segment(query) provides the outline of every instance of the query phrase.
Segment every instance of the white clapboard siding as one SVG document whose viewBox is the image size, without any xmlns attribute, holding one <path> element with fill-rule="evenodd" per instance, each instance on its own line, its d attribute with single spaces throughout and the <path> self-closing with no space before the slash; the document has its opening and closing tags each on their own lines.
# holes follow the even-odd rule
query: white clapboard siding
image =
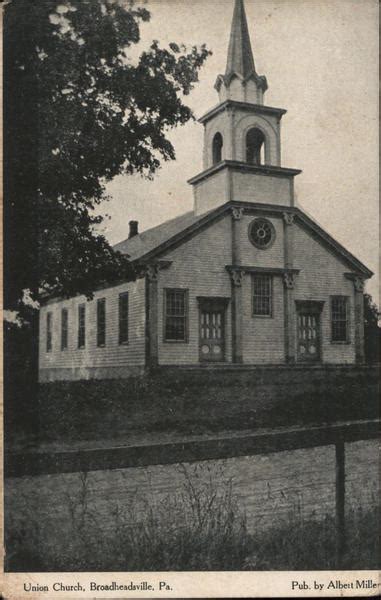
<svg viewBox="0 0 381 600">
<path fill-rule="evenodd" d="M 40 311 L 40 329 L 39 362 L 40 370 L 52 368 L 56 369 L 101 368 L 144 365 L 145 357 L 145 279 L 139 279 L 134 282 L 125 283 L 112 287 L 96 291 L 93 299 L 89 301 L 83 296 L 57 301 L 53 301 L 42 307 Z M 119 344 L 118 326 L 119 320 L 118 310 L 119 294 L 127 290 L 129 294 L 129 339 L 127 344 Z M 97 347 L 96 315 L 98 298 L 106 298 L 106 343 L 104 347 Z M 86 304 L 86 344 L 84 348 L 78 348 L 78 306 L 81 302 Z M 61 308 L 68 308 L 68 346 L 67 350 L 61 350 Z M 52 352 L 46 352 L 46 313 L 51 311 L 53 320 Z"/>
<path fill-rule="evenodd" d="M 205 229 L 185 243 L 167 254 L 165 258 L 172 261 L 172 265 L 167 269 L 160 272 L 159 283 L 159 360 L 160 364 L 192 364 L 199 362 L 199 318 L 197 296 L 204 296 L 231 297 L 231 288 L 230 277 L 224 266 L 231 264 L 231 218 L 227 216 L 218 222 Z M 163 303 L 164 288 L 183 288 L 188 290 L 189 296 L 189 339 L 187 343 L 171 342 L 164 342 Z M 226 360 L 231 361 L 231 308 L 229 304 L 226 316 L 225 338 L 226 348 Z"/>
<path fill-rule="evenodd" d="M 322 356 L 323 362 L 332 363 L 355 363 L 354 322 L 354 292 L 353 283 L 344 277 L 344 273 L 348 272 L 350 268 L 315 240 L 299 226 L 295 225 L 294 239 L 295 243 L 295 266 L 301 270 L 296 278 L 295 293 L 295 300 L 315 300 L 324 301 L 322 316 Z M 349 343 L 339 344 L 331 343 L 330 300 L 331 295 L 341 295 L 348 296 L 350 313 L 349 318 Z"/>
</svg>

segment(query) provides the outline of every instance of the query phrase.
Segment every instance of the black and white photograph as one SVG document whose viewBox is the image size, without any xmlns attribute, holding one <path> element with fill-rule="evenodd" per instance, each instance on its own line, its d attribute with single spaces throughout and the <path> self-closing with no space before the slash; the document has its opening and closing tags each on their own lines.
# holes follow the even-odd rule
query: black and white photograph
<svg viewBox="0 0 381 600">
<path fill-rule="evenodd" d="M 66 598 L 129 598 L 378 596 L 380 592 L 380 350 L 378 136 L 378 3 L 374 0 L 8 0 L 3 3 L 3 114 L 4 490 L 3 594 L 6 600 Z"/>
</svg>

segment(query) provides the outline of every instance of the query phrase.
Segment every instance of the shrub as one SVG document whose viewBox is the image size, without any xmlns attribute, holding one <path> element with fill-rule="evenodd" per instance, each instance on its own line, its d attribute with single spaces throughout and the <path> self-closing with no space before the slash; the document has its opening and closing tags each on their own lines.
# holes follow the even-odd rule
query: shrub
<svg viewBox="0 0 381 600">
<path fill-rule="evenodd" d="M 78 474 L 78 485 L 74 494 L 66 493 L 66 504 L 68 520 L 65 530 L 58 537 L 53 528 L 53 522 L 38 523 L 32 507 L 21 523 L 8 524 L 7 555 L 7 570 L 28 570 L 29 565 L 37 570 L 46 571 L 119 570 L 125 571 L 146 570 L 202 570 L 239 569 L 248 551 L 247 547 L 250 541 L 246 528 L 245 516 L 240 510 L 232 490 L 231 479 L 215 483 L 211 470 L 208 478 L 201 480 L 199 471 L 203 466 L 197 465 L 190 469 L 179 465 L 184 482 L 178 493 L 159 498 L 153 494 L 143 497 L 136 491 L 126 491 L 122 506 L 115 504 L 109 507 L 107 522 L 99 517 L 91 499 L 90 483 L 86 473 Z"/>
</svg>

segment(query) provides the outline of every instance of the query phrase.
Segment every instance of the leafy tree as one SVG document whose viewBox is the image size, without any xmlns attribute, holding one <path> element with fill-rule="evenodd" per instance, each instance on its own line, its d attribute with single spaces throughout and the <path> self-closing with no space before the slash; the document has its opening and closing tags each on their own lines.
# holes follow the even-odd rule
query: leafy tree
<svg viewBox="0 0 381 600">
<path fill-rule="evenodd" d="M 129 0 L 10 0 L 5 9 L 4 30 L 5 126 L 5 303 L 8 308 L 16 307 L 24 289 L 30 289 L 36 298 L 40 289 L 59 295 L 90 294 L 96 283 L 115 280 L 133 274 L 126 258 L 114 252 L 97 228 L 103 217 L 94 216 L 93 208 L 106 199 L 105 183 L 117 175 L 138 173 L 151 178 L 163 161 L 175 158 L 174 148 L 167 138 L 167 131 L 192 119 L 192 111 L 183 101 L 198 79 L 198 73 L 209 53 L 205 46 L 188 48 L 172 43 L 163 50 L 156 41 L 135 60 L 133 49 L 140 39 L 140 25 L 151 17 L 147 8 Z"/>
<path fill-rule="evenodd" d="M 37 359 L 38 322 L 36 308 L 22 300 L 29 289 L 32 299 L 38 299 L 41 291 L 66 296 L 83 293 L 90 297 L 95 285 L 135 276 L 125 256 L 114 252 L 98 228 L 103 218 L 95 215 L 94 209 L 107 198 L 104 185 L 117 175 L 137 173 L 151 178 L 162 162 L 175 158 L 174 148 L 166 137 L 170 129 L 186 123 L 194 115 L 184 101 L 198 79 L 198 73 L 209 53 L 205 46 L 188 48 L 172 43 L 164 50 L 156 40 L 136 59 L 141 24 L 151 18 L 147 8 L 130 0 L 7 0 L 4 11 L 4 231 L 4 308 L 19 311 L 22 326 L 9 322 L 5 326 L 5 430 L 10 430 L 10 424 L 20 423 L 22 428 L 38 434 Z"/>
</svg>

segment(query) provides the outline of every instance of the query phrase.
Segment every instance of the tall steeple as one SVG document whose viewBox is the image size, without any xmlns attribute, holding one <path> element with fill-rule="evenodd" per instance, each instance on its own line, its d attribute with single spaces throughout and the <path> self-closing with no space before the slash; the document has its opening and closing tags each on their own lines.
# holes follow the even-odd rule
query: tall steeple
<svg viewBox="0 0 381 600">
<path fill-rule="evenodd" d="M 226 68 L 225 74 L 225 78 L 228 78 L 235 74 L 239 75 L 244 79 L 255 73 L 255 67 L 248 28 L 243 0 L 236 0 L 234 10 L 230 36 Z"/>
<path fill-rule="evenodd" d="M 256 73 L 254 60 L 243 0 L 235 0 L 226 67 L 225 74 L 218 76 L 215 86 L 220 96 L 220 102 L 229 99 L 252 102 L 259 104 L 263 104 L 263 94 L 267 88 L 267 82 L 265 76 L 260 76 Z"/>
<path fill-rule="evenodd" d="M 228 202 L 240 202 L 281 206 L 285 207 L 294 205 L 293 180 L 300 170 L 281 167 L 281 137 L 280 122 L 287 110 L 264 105 L 263 96 L 267 86 L 266 77 L 257 75 L 250 39 L 243 0 L 235 0 L 225 75 L 218 75 L 215 86 L 219 94 L 220 103 L 198 119 L 204 127 L 203 171 L 188 181 L 194 188 L 195 214 L 201 214 Z"/>
</svg>

